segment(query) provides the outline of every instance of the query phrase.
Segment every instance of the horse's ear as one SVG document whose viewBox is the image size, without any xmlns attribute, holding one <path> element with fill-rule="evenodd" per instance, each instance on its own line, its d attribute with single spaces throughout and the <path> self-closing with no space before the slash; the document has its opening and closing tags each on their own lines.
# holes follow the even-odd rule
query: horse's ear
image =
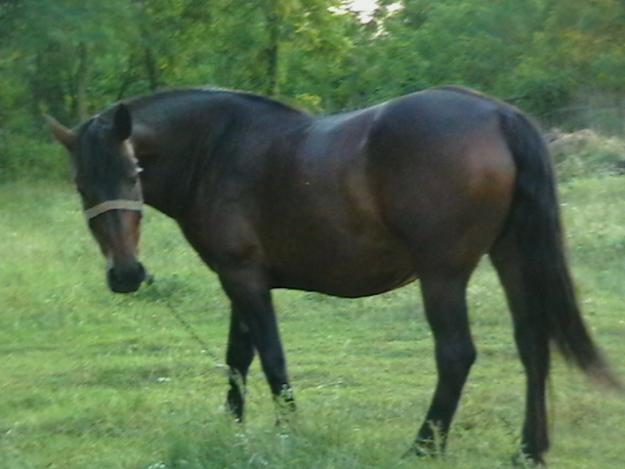
<svg viewBox="0 0 625 469">
<path fill-rule="evenodd" d="M 132 130 L 132 121 L 129 109 L 125 104 L 121 103 L 117 105 L 114 113 L 113 122 L 113 130 L 117 138 L 121 141 L 125 140 L 131 136 Z"/>
<path fill-rule="evenodd" d="M 58 142 L 65 146 L 67 150 L 71 152 L 75 145 L 76 139 L 76 135 L 72 130 L 65 127 L 52 117 L 47 115 L 45 117 L 49 127 L 52 133 Z"/>
</svg>

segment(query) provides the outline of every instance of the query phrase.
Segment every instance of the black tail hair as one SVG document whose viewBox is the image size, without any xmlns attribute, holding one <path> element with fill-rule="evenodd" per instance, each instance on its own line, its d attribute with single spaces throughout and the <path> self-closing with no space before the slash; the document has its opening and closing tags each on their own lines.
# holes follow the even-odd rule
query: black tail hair
<svg viewBox="0 0 625 469">
<path fill-rule="evenodd" d="M 567 360 L 575 364 L 594 380 L 614 388 L 623 389 L 622 385 L 612 372 L 591 337 L 581 315 L 576 296 L 575 290 L 566 259 L 556 186 L 556 178 L 549 153 L 541 134 L 533 123 L 519 111 L 506 105 L 501 112 L 501 126 L 514 159 L 517 170 L 516 188 L 512 208 L 506 229 L 513 231 L 522 259 L 522 275 L 529 306 L 533 327 L 545 327 L 549 337 L 557 346 Z"/>
</svg>

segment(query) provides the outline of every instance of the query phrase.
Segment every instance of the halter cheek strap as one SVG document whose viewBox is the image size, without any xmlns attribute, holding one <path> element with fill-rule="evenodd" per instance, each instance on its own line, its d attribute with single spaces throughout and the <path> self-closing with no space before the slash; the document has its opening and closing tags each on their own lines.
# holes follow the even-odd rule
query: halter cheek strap
<svg viewBox="0 0 625 469">
<path fill-rule="evenodd" d="M 137 211 L 141 212 L 143 208 L 143 201 L 137 200 L 115 199 L 117 200 L 111 200 L 105 201 L 83 211 L 87 221 L 99 215 L 108 211 L 117 209 Z"/>
</svg>

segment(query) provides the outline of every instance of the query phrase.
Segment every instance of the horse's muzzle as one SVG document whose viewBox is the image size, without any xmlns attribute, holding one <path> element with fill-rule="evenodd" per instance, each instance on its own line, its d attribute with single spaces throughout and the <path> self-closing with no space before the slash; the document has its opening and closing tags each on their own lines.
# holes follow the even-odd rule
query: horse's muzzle
<svg viewBox="0 0 625 469">
<path fill-rule="evenodd" d="M 107 270 L 107 282 L 110 289 L 116 293 L 129 293 L 137 291 L 141 285 L 141 283 L 149 277 L 144 267 L 140 262 L 138 262 L 122 268 L 113 266 Z"/>
</svg>

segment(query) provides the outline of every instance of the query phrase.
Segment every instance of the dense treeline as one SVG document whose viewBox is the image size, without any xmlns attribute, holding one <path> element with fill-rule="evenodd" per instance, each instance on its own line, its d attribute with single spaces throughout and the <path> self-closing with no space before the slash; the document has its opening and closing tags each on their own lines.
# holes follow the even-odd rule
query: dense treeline
<svg viewBox="0 0 625 469">
<path fill-rule="evenodd" d="M 437 84 L 454 83 L 467 85 L 512 101 L 533 114 L 552 123 L 566 123 L 567 115 L 558 111 L 578 104 L 584 96 L 609 97 L 610 106 L 625 94 L 625 8 L 621 0 L 501 0 L 493 2 L 478 0 L 381 0 L 370 18 L 357 15 L 345 0 L 113 0 L 103 2 L 76 0 L 0 0 L 0 170 L 7 174 L 29 167 L 43 153 L 50 152 L 41 117 L 46 112 L 71 125 L 118 99 L 167 87 L 208 85 L 242 89 L 272 95 L 314 111 L 331 112 L 361 106 Z"/>
</svg>

